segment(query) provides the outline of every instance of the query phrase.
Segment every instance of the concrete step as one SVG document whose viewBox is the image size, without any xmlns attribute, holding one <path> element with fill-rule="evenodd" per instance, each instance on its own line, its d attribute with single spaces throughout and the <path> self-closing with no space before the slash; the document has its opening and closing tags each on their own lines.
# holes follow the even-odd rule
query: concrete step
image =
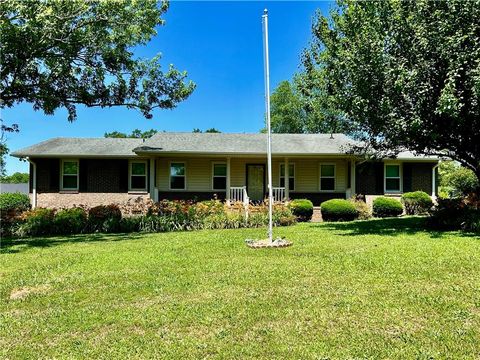
<svg viewBox="0 0 480 360">
<path fill-rule="evenodd" d="M 323 222 L 321 214 L 320 207 L 314 207 L 311 222 L 315 223 L 318 222 Z"/>
</svg>

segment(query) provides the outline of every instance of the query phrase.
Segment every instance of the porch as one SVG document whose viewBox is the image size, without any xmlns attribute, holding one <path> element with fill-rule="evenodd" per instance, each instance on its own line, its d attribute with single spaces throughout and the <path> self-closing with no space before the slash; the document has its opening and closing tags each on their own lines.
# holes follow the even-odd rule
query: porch
<svg viewBox="0 0 480 360">
<path fill-rule="evenodd" d="M 247 203 L 261 201 L 268 197 L 267 165 L 265 157 L 216 157 L 198 156 L 192 157 L 166 156 L 150 159 L 150 191 L 154 200 L 169 199 L 194 199 L 203 200 L 217 198 L 230 203 L 237 202 Z M 284 157 L 274 156 L 272 160 L 272 189 L 274 202 L 278 203 L 297 198 L 309 198 L 317 205 L 331 198 L 348 198 L 355 193 L 355 161 L 348 157 Z"/>
</svg>

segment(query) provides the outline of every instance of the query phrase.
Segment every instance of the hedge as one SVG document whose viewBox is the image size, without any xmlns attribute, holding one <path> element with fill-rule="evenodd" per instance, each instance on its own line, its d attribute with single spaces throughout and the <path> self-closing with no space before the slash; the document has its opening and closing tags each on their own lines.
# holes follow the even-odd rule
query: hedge
<svg viewBox="0 0 480 360">
<path fill-rule="evenodd" d="M 386 197 L 377 197 L 373 202 L 373 215 L 376 217 L 395 217 L 401 215 L 403 212 L 403 207 L 401 202 L 395 199 Z"/>
<path fill-rule="evenodd" d="M 321 205 L 321 209 L 322 219 L 326 221 L 351 221 L 357 218 L 359 213 L 354 204 L 350 201 L 342 199 L 333 199 L 323 202 Z"/>
<path fill-rule="evenodd" d="M 290 202 L 288 206 L 289 208 L 296 217 L 298 221 L 303 222 L 310 221 L 312 217 L 313 213 L 313 204 L 310 200 L 306 199 L 295 199 Z"/>
<path fill-rule="evenodd" d="M 433 207 L 433 202 L 430 197 L 426 192 L 420 191 L 413 192 L 407 192 L 402 195 L 401 200 L 405 208 L 406 214 L 411 215 L 423 214 L 429 211 Z"/>
</svg>

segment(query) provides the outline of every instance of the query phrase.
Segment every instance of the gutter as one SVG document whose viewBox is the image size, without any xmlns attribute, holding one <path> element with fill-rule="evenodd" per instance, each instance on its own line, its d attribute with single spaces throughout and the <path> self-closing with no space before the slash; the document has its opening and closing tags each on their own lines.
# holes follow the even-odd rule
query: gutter
<svg viewBox="0 0 480 360">
<path fill-rule="evenodd" d="M 439 166 L 439 162 L 438 161 L 436 165 L 432 167 L 432 197 L 435 201 L 437 199 L 436 188 L 437 188 L 436 179 L 436 171 Z"/>
<path fill-rule="evenodd" d="M 32 161 L 29 157 L 24 158 L 32 165 L 33 170 L 33 174 L 30 175 L 34 178 L 32 178 L 32 208 L 35 209 L 37 205 L 37 199 L 36 182 L 37 178 L 36 173 L 36 163 Z"/>
</svg>

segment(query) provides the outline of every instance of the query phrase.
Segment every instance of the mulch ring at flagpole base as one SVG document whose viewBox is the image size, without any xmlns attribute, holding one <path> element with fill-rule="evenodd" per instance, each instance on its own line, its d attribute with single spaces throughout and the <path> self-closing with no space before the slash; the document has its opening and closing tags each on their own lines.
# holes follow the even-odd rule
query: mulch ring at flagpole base
<svg viewBox="0 0 480 360">
<path fill-rule="evenodd" d="M 262 248 L 282 248 L 290 246 L 294 244 L 286 239 L 278 238 L 271 242 L 267 239 L 256 240 L 252 239 L 246 239 L 245 241 L 247 246 L 251 248 L 257 249 Z"/>
</svg>

